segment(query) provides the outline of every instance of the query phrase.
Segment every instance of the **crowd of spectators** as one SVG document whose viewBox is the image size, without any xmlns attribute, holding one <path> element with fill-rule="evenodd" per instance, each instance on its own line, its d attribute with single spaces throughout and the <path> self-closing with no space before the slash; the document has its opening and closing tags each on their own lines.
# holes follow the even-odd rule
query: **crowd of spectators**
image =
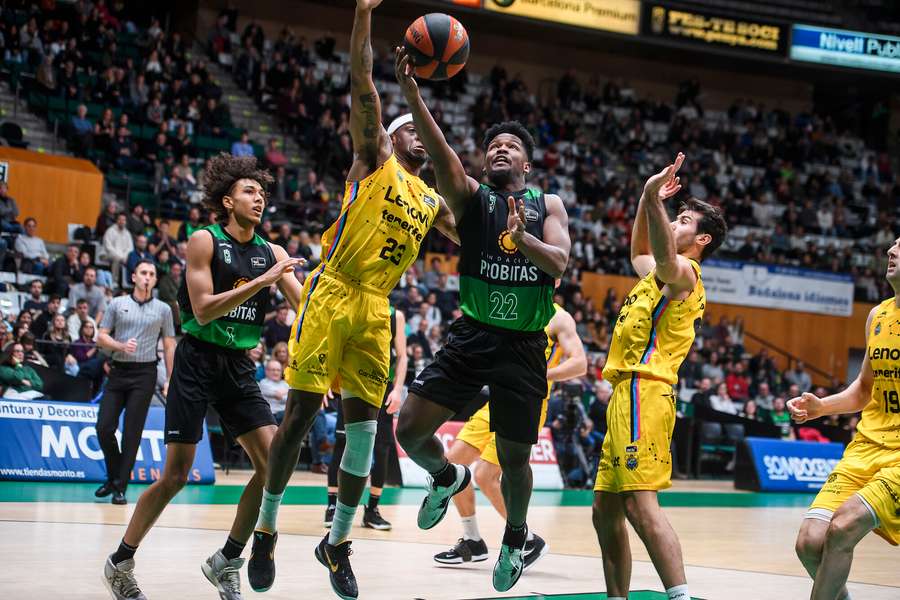
<svg viewBox="0 0 900 600">
<path fill-rule="evenodd" d="M 815 113 L 792 115 L 740 99 L 725 111 L 705 109 L 698 84 L 685 82 L 670 103 L 638 98 L 625 82 L 584 80 L 572 71 L 561 75 L 553 95 L 540 101 L 520 77 L 497 66 L 484 79 L 464 74 L 430 88 L 432 109 L 471 174 L 479 179 L 483 155 L 479 140 L 489 123 L 516 118 L 528 126 L 541 147 L 530 183 L 561 196 L 572 218 L 573 258 L 556 300 L 571 312 L 590 359 L 589 373 L 579 382 L 555 393 L 548 418 L 570 481 L 586 481 L 602 443 L 605 407 L 611 390 L 601 375 L 612 327 L 622 305 L 612 289 L 600 305 L 584 296 L 578 283 L 584 271 L 631 275 L 628 257 L 631 225 L 642 183 L 659 158 L 682 148 L 689 156 L 681 183 L 693 195 L 723 206 L 734 235 L 720 255 L 742 260 L 789 264 L 853 275 L 860 300 L 884 297 L 883 250 L 892 240 L 899 189 L 888 154 L 867 149 L 852 132 Z M 22 366 L 42 363 L 89 380 L 95 392 L 103 386 L 104 360 L 93 341 L 107 300 L 128 290 L 131 269 L 142 259 L 154 260 L 160 273 L 158 296 L 173 307 L 184 270 L 186 241 L 192 232 L 216 219 L 192 204 L 202 183 L 202 161 L 191 140 L 198 135 L 221 135 L 231 122 L 202 59 L 191 60 L 179 36 L 165 34 L 156 20 L 141 31 L 115 6 L 78 0 L 72 20 L 50 11 L 32 13 L 24 30 L 0 18 L 0 43 L 5 51 L 42 70 L 38 82 L 50 94 L 79 104 L 67 131 L 73 148 L 107 169 L 143 172 L 156 178 L 161 194 L 173 193 L 189 207 L 180 226 L 157 218 L 138 203 L 107 202 L 90 234 L 56 258 L 48 252 L 34 219 L 22 219 L 5 185 L 0 184 L 0 227 L 12 243 L 0 246 L 0 261 L 13 250 L 16 270 L 42 278 L 30 285 L 31 302 L 17 315 L 6 315 L 7 331 L 0 327 L 0 343 L 10 351 L 0 359 L 0 383 L 12 394 L 26 394 L 41 385 Z M 236 37 L 233 20 L 225 13 L 208 38 L 214 57 L 231 66 L 235 79 L 264 109 L 277 114 L 285 131 L 308 149 L 313 169 L 297 173 L 273 137 L 261 154 L 245 132 L 228 144 L 235 155 L 259 154 L 276 177 L 270 193 L 273 207 L 259 233 L 309 262 L 297 275 L 302 278 L 322 259 L 321 231 L 336 217 L 342 196 L 341 183 L 352 160 L 348 123 L 347 83 L 333 37 L 309 42 L 286 31 L 268 45 L 258 25 L 250 24 Z M 801 363 L 783 372 L 764 349 L 754 355 L 745 351 L 742 324 L 706 319 L 680 374 L 683 399 L 721 412 L 776 424 L 788 439 L 795 435 L 784 410 L 785 399 L 811 388 L 810 376 Z M 409 381 L 426 366 L 444 341 L 448 324 L 460 315 L 455 279 L 438 264 L 418 264 L 406 274 L 391 299 L 407 318 Z M 286 391 L 283 377 L 292 312 L 273 289 L 261 346 L 251 352 L 264 393 L 275 414 L 283 413 Z M 328 416 L 324 413 L 311 446 L 317 466 L 327 461 Z M 383 86 L 394 77 L 390 52 L 381 52 L 374 73 Z M 466 95 L 473 96 L 463 129 L 451 116 L 450 108 Z M 386 121 L 403 111 L 396 95 L 382 94 Z M 452 245 L 431 233 L 424 249 L 454 252 Z M 117 52 L 122 32 L 132 35 L 138 55 Z M 130 137 L 136 124 L 155 133 L 138 143 Z M 88 118 L 88 104 L 103 106 L 96 122 Z M 852 415 L 832 423 L 849 428 L 856 426 Z"/>
</svg>

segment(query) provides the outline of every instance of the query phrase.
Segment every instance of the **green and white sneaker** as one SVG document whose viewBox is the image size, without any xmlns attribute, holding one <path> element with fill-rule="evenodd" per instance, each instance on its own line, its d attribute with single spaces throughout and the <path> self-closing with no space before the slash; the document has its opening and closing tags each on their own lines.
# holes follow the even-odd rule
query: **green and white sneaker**
<svg viewBox="0 0 900 600">
<path fill-rule="evenodd" d="M 109 556 L 104 566 L 104 583 L 114 600 L 147 600 L 146 596 L 142 593 L 138 586 L 133 572 L 135 564 L 134 559 L 128 559 L 117 564 L 113 564 Z"/>
<path fill-rule="evenodd" d="M 525 543 L 520 547 L 513 547 L 504 543 L 501 545 L 500 552 L 497 562 L 493 570 L 493 578 L 492 580 L 494 589 L 499 592 L 506 592 L 514 586 L 522 575 L 524 568 L 524 551 Z"/>
<path fill-rule="evenodd" d="M 244 558 L 226 559 L 219 549 L 201 565 L 202 572 L 211 583 L 218 589 L 221 600 L 243 600 L 240 588 L 240 570 L 244 563 Z"/>
</svg>

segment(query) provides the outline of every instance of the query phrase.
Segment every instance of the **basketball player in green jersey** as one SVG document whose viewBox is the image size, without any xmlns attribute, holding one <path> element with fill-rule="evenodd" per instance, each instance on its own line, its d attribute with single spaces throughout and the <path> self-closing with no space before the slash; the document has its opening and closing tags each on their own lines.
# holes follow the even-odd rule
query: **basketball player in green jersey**
<svg viewBox="0 0 900 600">
<path fill-rule="evenodd" d="M 516 121 L 495 125 L 486 132 L 484 170 L 490 184 L 482 185 L 467 175 L 459 158 L 447 142 L 420 96 L 408 55 L 398 47 L 395 74 L 409 105 L 418 135 L 432 160 L 439 190 L 453 213 L 460 240 L 460 297 L 463 316 L 452 324 L 446 345 L 437 353 L 434 361 L 415 378 L 400 413 L 397 432 L 398 440 L 413 461 L 430 473 L 430 485 L 418 515 L 419 528 L 431 529 L 444 517 L 451 497 L 466 487 L 472 477 L 467 466 L 448 463 L 435 431 L 470 401 L 487 384 L 490 389 L 490 427 L 496 434 L 497 453 L 502 473 L 501 485 L 507 513 L 507 524 L 498 560 L 493 571 L 493 586 L 498 591 L 507 591 L 517 582 L 523 570 L 523 553 L 527 537 L 526 517 L 532 489 L 532 474 L 529 462 L 532 445 L 537 441 L 542 404 L 547 390 L 545 328 L 553 315 L 554 280 L 565 272 L 571 244 L 567 227 L 568 218 L 560 197 L 526 188 L 525 179 L 531 168 L 534 141 L 526 129 Z"/>
<path fill-rule="evenodd" d="M 118 549 L 105 561 L 104 580 L 114 600 L 146 600 L 133 575 L 135 551 L 164 509 L 187 482 L 209 403 L 215 407 L 222 421 L 250 457 L 255 470 L 238 503 L 236 515 L 224 547 L 202 563 L 202 571 L 224 600 L 241 600 L 239 571 L 244 561 L 239 557 L 255 526 L 266 472 L 269 447 L 276 430 L 274 417 L 255 380 L 255 368 L 245 352 L 259 344 L 270 286 L 275 283 L 293 307 L 297 307 L 302 289 L 293 271 L 304 260 L 290 258 L 282 247 L 267 242 L 254 232 L 262 217 L 266 204 L 265 186 L 273 181 L 269 172 L 257 169 L 255 157 L 241 158 L 223 154 L 207 162 L 205 204 L 219 216 L 219 223 L 195 231 L 188 240 L 187 267 L 178 298 L 185 337 L 178 343 L 167 397 L 165 434 L 166 458 L 162 476 L 141 495 Z"/>
</svg>

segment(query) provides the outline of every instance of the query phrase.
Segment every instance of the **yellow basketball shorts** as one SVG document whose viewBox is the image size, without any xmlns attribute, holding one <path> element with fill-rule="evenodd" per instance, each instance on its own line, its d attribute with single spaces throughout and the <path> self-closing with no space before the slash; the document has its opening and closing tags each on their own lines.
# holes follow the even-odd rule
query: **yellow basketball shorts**
<svg viewBox="0 0 900 600">
<path fill-rule="evenodd" d="M 304 283 L 301 306 L 292 328 L 289 344 L 289 363 L 285 373 L 285 379 L 292 389 L 324 394 L 339 376 L 342 389 L 377 407 L 382 405 L 389 373 L 391 332 L 390 327 L 389 301 L 386 296 L 362 288 L 337 273 L 331 272 L 320 266 Z"/>
<path fill-rule="evenodd" d="M 604 439 L 594 490 L 616 493 L 632 491 L 661 490 L 671 486 L 672 459 L 670 446 L 675 420 L 675 395 L 671 385 L 661 381 L 643 378 L 635 373 L 615 384 L 607 411 L 607 433 Z"/>
<path fill-rule="evenodd" d="M 875 531 L 894 546 L 900 544 L 900 449 L 889 450 L 866 439 L 855 438 L 846 448 L 843 456 L 830 475 L 812 503 L 809 509 L 821 509 L 834 512 L 854 494 L 858 495 L 874 510 L 880 525 Z"/>
<path fill-rule="evenodd" d="M 497 466 L 500 465 L 496 445 L 496 434 L 490 430 L 490 417 L 489 402 L 472 415 L 457 435 L 456 439 L 461 440 L 480 451 L 480 459 Z M 545 398 L 542 405 L 538 435 L 546 419 L 549 399 Z"/>
</svg>

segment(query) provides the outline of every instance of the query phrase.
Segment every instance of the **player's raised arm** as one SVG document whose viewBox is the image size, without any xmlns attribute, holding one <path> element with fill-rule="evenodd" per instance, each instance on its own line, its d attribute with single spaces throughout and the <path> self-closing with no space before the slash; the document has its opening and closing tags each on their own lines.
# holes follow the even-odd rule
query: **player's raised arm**
<svg viewBox="0 0 900 600">
<path fill-rule="evenodd" d="M 352 181 L 361 179 L 367 176 L 390 156 L 392 150 L 390 139 L 382 125 L 381 103 L 372 77 L 373 57 L 371 42 L 371 14 L 373 9 L 380 4 L 382 0 L 357 0 L 355 15 L 350 44 L 350 69 L 351 91 L 350 129 L 354 152 L 354 161 L 347 178 Z"/>
<path fill-rule="evenodd" d="M 633 267 L 638 277 L 642 279 L 656 267 L 653 257 L 650 245 L 649 230 L 646 205 L 647 203 L 642 193 L 635 216 L 633 225 L 630 249 L 631 261 Z"/>
<path fill-rule="evenodd" d="M 526 220 L 524 202 L 520 199 L 517 208 L 513 196 L 508 196 L 508 229 L 511 234 L 511 239 L 525 256 L 540 269 L 554 278 L 560 278 L 565 272 L 571 247 L 571 241 L 568 230 L 568 215 L 559 196 L 552 194 L 545 194 L 545 200 L 547 213 L 543 225 L 543 241 L 526 231 Z"/>
<path fill-rule="evenodd" d="M 799 423 L 825 416 L 852 413 L 861 411 L 871 400 L 874 375 L 867 351 L 859 373 L 855 380 L 843 391 L 820 399 L 812 393 L 805 393 L 788 401 L 787 406 L 793 420 Z M 868 343 L 869 332 L 872 320 L 878 307 L 871 309 L 867 319 L 865 336 Z"/>
<path fill-rule="evenodd" d="M 680 179 L 675 175 L 684 161 L 684 155 L 679 153 L 674 163 L 649 179 L 645 185 L 641 201 L 645 208 L 648 225 L 650 247 L 655 264 L 656 276 L 659 280 L 680 292 L 691 288 L 695 285 L 697 276 L 688 259 L 678 254 L 676 247 L 673 229 L 663 202 L 681 190 Z"/>
<path fill-rule="evenodd" d="M 583 376 L 587 370 L 587 361 L 583 343 L 577 333 L 576 324 L 572 316 L 564 310 L 558 310 L 551 320 L 547 332 L 549 336 L 555 338 L 564 357 L 563 361 L 555 367 L 547 369 L 547 379 L 554 381 L 564 381 Z"/>
<path fill-rule="evenodd" d="M 468 176 L 458 156 L 449 145 L 422 98 L 414 77 L 414 68 L 406 51 L 399 47 L 396 51 L 395 71 L 397 79 L 409 106 L 416 128 L 416 133 L 426 149 L 433 164 L 436 177 L 437 189 L 444 198 L 458 223 L 465 210 L 466 204 L 478 189 L 479 183 Z"/>
</svg>

